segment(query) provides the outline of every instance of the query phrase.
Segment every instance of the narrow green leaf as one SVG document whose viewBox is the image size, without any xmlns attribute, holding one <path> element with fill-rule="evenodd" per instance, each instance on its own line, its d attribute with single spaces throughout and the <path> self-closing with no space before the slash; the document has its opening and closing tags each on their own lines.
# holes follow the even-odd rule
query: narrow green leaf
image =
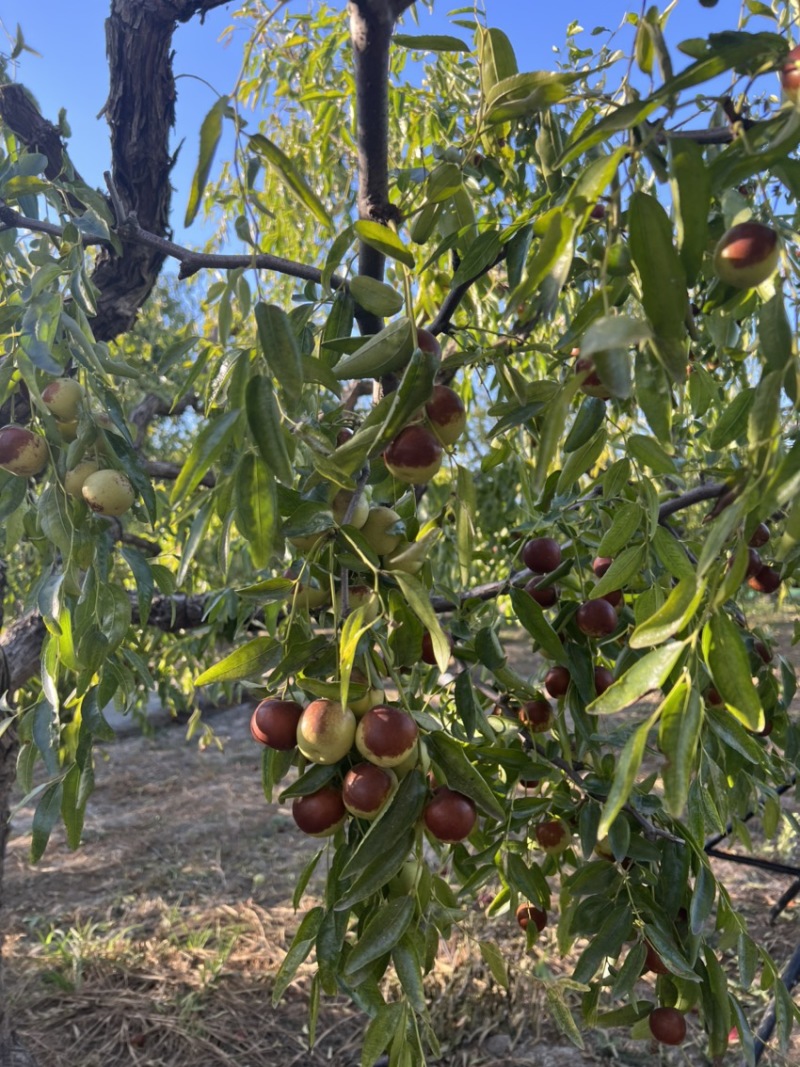
<svg viewBox="0 0 800 1067">
<path fill-rule="evenodd" d="M 616 712 L 628 706 L 650 691 L 660 688 L 679 658 L 684 648 L 684 642 L 673 641 L 647 654 L 634 664 L 586 709 L 595 714 L 607 714 Z"/>
<path fill-rule="evenodd" d="M 242 458 L 236 476 L 236 523 L 239 530 L 248 543 L 248 549 L 254 566 L 258 569 L 265 567 L 272 555 L 274 538 L 277 524 L 277 504 L 274 480 L 262 457 L 249 453 Z"/>
<path fill-rule="evenodd" d="M 363 242 L 386 256 L 396 260 L 413 270 L 415 266 L 415 258 L 413 252 L 406 247 L 398 235 L 390 228 L 377 222 L 366 220 L 362 220 L 355 223 L 354 229 Z"/>
<path fill-rule="evenodd" d="M 612 557 L 629 544 L 633 536 L 641 528 L 644 518 L 644 513 L 641 506 L 634 502 L 625 502 L 614 509 L 612 524 L 603 536 L 597 550 L 599 556 Z"/>
<path fill-rule="evenodd" d="M 541 607 L 533 598 L 522 589 L 512 588 L 510 592 L 511 605 L 518 620 L 539 645 L 546 656 L 563 665 L 567 665 L 566 655 L 563 644 L 545 616 Z"/>
<path fill-rule="evenodd" d="M 387 901 L 374 911 L 367 923 L 362 934 L 349 956 L 344 971 L 345 976 L 354 974 L 392 949 L 400 940 L 413 920 L 416 902 L 410 895 Z"/>
<path fill-rule="evenodd" d="M 620 952 L 625 941 L 630 934 L 633 917 L 629 904 L 624 904 L 613 907 L 577 961 L 573 973 L 573 980 L 584 984 L 590 982 L 605 958 L 616 959 Z"/>
<path fill-rule="evenodd" d="M 633 577 L 641 572 L 646 560 L 647 554 L 645 545 L 635 545 L 622 550 L 614 559 L 610 567 L 594 587 L 591 592 L 592 599 L 597 599 L 615 590 L 624 588 Z"/>
<path fill-rule="evenodd" d="M 450 35 L 412 35 L 395 33 L 392 38 L 392 43 L 399 46 L 417 51 L 452 52 L 470 52 L 471 48 L 460 39 Z"/>
<path fill-rule="evenodd" d="M 373 377 L 378 378 L 385 374 L 396 372 L 407 365 L 414 351 L 411 322 L 406 317 L 396 320 L 371 337 L 353 352 L 344 356 L 333 368 L 333 372 L 339 380 Z"/>
<path fill-rule="evenodd" d="M 439 622 L 438 617 L 433 608 L 427 591 L 419 580 L 409 575 L 396 571 L 393 575 L 407 603 L 431 636 L 434 654 L 437 665 L 443 674 L 446 670 L 451 657 L 450 644 Z"/>
<path fill-rule="evenodd" d="M 727 708 L 743 725 L 754 732 L 764 729 L 764 713 L 758 693 L 753 683 L 748 653 L 740 630 L 724 610 L 719 610 L 703 630 L 703 651 L 715 686 L 723 698 Z"/>
<path fill-rule="evenodd" d="M 286 186 L 320 223 L 328 228 L 333 229 L 332 219 L 321 200 L 312 190 L 292 160 L 273 142 L 261 134 L 253 134 L 249 140 L 249 144 L 279 175 Z"/>
<path fill-rule="evenodd" d="M 478 944 L 482 958 L 489 968 L 494 979 L 504 990 L 509 988 L 509 980 L 505 956 L 503 952 L 495 942 L 480 940 Z"/>
<path fill-rule="evenodd" d="M 281 646 L 272 637 L 258 637 L 239 648 L 202 673 L 195 681 L 195 687 L 217 682 L 237 681 L 256 677 L 271 667 L 276 665 L 281 656 Z"/>
<path fill-rule="evenodd" d="M 677 633 L 686 626 L 698 609 L 705 590 L 705 582 L 699 581 L 694 574 L 682 579 L 675 585 L 665 603 L 648 619 L 637 626 L 628 640 L 631 648 L 640 649 L 660 644 Z"/>
<path fill-rule="evenodd" d="M 214 104 L 205 117 L 201 125 L 198 163 L 193 177 L 191 188 L 183 225 L 188 229 L 197 215 L 221 134 L 223 117 L 229 105 L 229 98 L 223 95 Z"/>
<path fill-rule="evenodd" d="M 425 778 L 417 771 L 411 771 L 401 782 L 393 798 L 370 827 L 343 871 L 346 877 L 362 871 L 371 863 L 385 852 L 387 842 L 396 840 L 413 826 L 420 817 L 428 793 Z"/>
<path fill-rule="evenodd" d="M 604 804 L 598 829 L 598 837 L 602 838 L 608 834 L 614 821 L 629 797 L 643 758 L 649 733 L 660 714 L 660 707 L 654 714 L 637 728 L 629 737 L 618 759 L 608 796 Z"/>
<path fill-rule="evenodd" d="M 291 485 L 294 479 L 294 472 L 289 456 L 286 437 L 271 381 L 264 375 L 255 375 L 248 383 L 246 391 L 246 411 L 249 428 L 263 461 L 284 484 Z"/>
<path fill-rule="evenodd" d="M 746 433 L 749 414 L 755 400 L 755 388 L 746 388 L 737 394 L 730 403 L 720 409 L 718 421 L 709 434 L 709 444 L 712 449 L 717 450 L 723 449 L 732 442 Z"/>
<path fill-rule="evenodd" d="M 689 579 L 695 576 L 694 567 L 678 539 L 660 525 L 653 534 L 652 545 L 659 560 L 670 574 L 677 579 Z"/>
<path fill-rule="evenodd" d="M 380 1006 L 364 1032 L 361 1054 L 361 1067 L 372 1067 L 391 1043 L 396 1034 L 404 1032 L 405 1026 L 406 1006 L 401 1000 Z"/>
<path fill-rule="evenodd" d="M 629 212 L 630 250 L 642 283 L 642 301 L 648 317 L 658 335 L 663 338 L 684 338 L 686 329 L 685 323 L 689 308 L 685 270 L 672 241 L 672 227 L 666 212 L 655 198 L 643 192 L 635 192 L 631 198 Z"/>
<path fill-rule="evenodd" d="M 666 760 L 662 766 L 665 806 L 670 815 L 678 819 L 682 816 L 686 806 L 703 719 L 703 707 L 698 693 L 692 688 L 687 680 L 683 679 L 675 686 L 662 703 L 659 731 L 659 747 Z"/>
<path fill-rule="evenodd" d="M 307 957 L 313 947 L 325 914 L 325 909 L 320 906 L 316 906 L 307 913 L 300 924 L 291 945 L 276 974 L 272 997 L 273 1006 L 277 1005 L 294 977 L 299 967 Z"/>
<path fill-rule="evenodd" d="M 364 309 L 382 318 L 388 317 L 396 314 L 403 308 L 404 301 L 403 296 L 391 286 L 365 275 L 359 275 L 350 281 L 350 292 L 356 303 Z"/>
<path fill-rule="evenodd" d="M 274 377 L 278 380 L 289 403 L 295 408 L 299 402 L 303 383 L 303 371 L 301 354 L 296 335 L 290 318 L 282 309 L 275 305 L 258 302 L 254 309 L 259 343 L 264 357 Z"/>
<path fill-rule="evenodd" d="M 192 448 L 179 473 L 174 485 L 169 503 L 174 506 L 195 490 L 229 442 L 240 419 L 240 411 L 234 410 L 211 420 L 196 436 Z"/>
<path fill-rule="evenodd" d="M 676 226 L 679 252 L 689 286 L 695 285 L 708 244 L 708 223 L 711 195 L 711 176 L 705 165 L 703 152 L 699 145 L 685 138 L 675 138 L 669 142 L 671 187 L 676 210 Z"/>
<path fill-rule="evenodd" d="M 61 781 L 51 783 L 44 788 L 33 815 L 30 854 L 30 863 L 36 863 L 44 853 L 51 833 L 61 813 L 63 786 Z"/>
</svg>

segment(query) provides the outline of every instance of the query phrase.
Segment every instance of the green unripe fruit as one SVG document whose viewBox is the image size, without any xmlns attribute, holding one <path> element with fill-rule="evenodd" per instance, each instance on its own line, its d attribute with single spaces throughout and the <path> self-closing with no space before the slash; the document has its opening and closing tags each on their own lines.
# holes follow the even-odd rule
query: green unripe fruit
<svg viewBox="0 0 800 1067">
<path fill-rule="evenodd" d="M 119 471 L 107 469 L 88 475 L 82 487 L 82 496 L 92 510 L 97 514 L 107 517 L 119 517 L 130 509 L 135 499 L 133 487 L 127 477 Z"/>
</svg>

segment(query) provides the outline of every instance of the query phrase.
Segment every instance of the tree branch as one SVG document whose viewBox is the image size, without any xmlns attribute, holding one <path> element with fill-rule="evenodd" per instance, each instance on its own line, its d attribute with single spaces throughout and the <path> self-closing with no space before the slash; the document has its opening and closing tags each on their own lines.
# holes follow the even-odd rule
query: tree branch
<svg viewBox="0 0 800 1067">
<path fill-rule="evenodd" d="M 399 219 L 399 210 L 389 202 L 388 169 L 388 97 L 391 37 L 396 19 L 395 7 L 400 6 L 403 0 L 349 0 L 350 30 L 353 53 L 356 90 L 356 114 L 358 157 L 358 218 L 386 223 Z M 385 258 L 383 254 L 361 242 L 359 253 L 359 274 L 383 280 Z M 357 306 L 356 317 L 362 334 L 376 334 L 382 326 L 381 318 Z"/>
<path fill-rule="evenodd" d="M 506 253 L 504 248 L 495 260 L 467 281 L 450 290 L 444 300 L 434 320 L 428 327 L 430 332 L 436 335 L 447 330 L 454 314 L 464 297 L 474 283 L 505 259 Z"/>
<path fill-rule="evenodd" d="M 726 483 L 711 483 L 707 485 L 701 485 L 661 505 L 658 512 L 658 522 L 662 522 L 676 512 L 692 506 L 697 503 L 721 497 L 731 488 Z"/>
</svg>

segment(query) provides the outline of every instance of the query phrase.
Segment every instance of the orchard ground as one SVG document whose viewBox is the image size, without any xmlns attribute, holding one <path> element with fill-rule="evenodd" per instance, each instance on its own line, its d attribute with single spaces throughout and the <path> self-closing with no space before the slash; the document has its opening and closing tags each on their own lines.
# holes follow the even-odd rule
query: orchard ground
<svg viewBox="0 0 800 1067">
<path fill-rule="evenodd" d="M 171 1067 L 358 1065 L 365 1019 L 347 1000 L 322 1000 L 314 1048 L 308 1052 L 307 999 L 311 966 L 305 966 L 277 1009 L 270 1006 L 274 976 L 303 913 L 321 891 L 322 879 L 313 880 L 297 914 L 290 904 L 295 877 L 320 843 L 297 832 L 287 805 L 266 804 L 260 785 L 260 753 L 247 728 L 252 703 L 208 715 L 206 720 L 221 744 L 197 745 L 175 724 L 125 732 L 98 751 L 97 788 L 88 807 L 83 847 L 71 853 L 57 833 L 38 867 L 27 863 L 31 808 L 17 810 L 7 864 L 7 990 L 15 1026 L 44 1067 L 113 1067 L 131 1064 Z M 581 1052 L 558 1033 L 548 1010 L 541 980 L 569 974 L 574 960 L 559 959 L 551 925 L 530 953 L 512 914 L 486 918 L 484 901 L 472 906 L 463 932 L 441 946 L 436 971 L 426 980 L 434 1026 L 442 1043 L 442 1064 L 463 1067 L 530 1065 L 557 1067 L 659 1062 L 659 1053 L 617 1031 L 590 1031 Z M 800 898 L 770 926 L 769 910 L 792 880 L 745 867 L 719 863 L 717 869 L 756 936 L 782 964 L 800 940 Z M 507 992 L 495 982 L 477 950 L 478 939 L 494 939 L 506 955 L 511 981 Z M 660 1050 L 662 1063 L 704 1065 L 703 1036 L 691 1022 L 687 1042 L 677 1051 Z M 527 640 L 503 634 L 504 643 L 520 673 L 534 671 Z M 777 852 L 762 852 L 787 862 L 800 862 L 800 840 L 787 829 Z M 771 625 L 782 653 L 797 658 L 791 643 L 793 622 L 784 617 Z M 769 1052 L 761 1061 L 769 1067 L 800 1065 L 800 1036 L 785 1055 Z M 757 1024 L 767 1004 L 754 990 L 746 997 L 751 1021 Z M 641 982 L 641 997 L 652 1000 L 652 984 Z M 725 1062 L 742 1063 L 736 1044 Z M 749 824 L 758 848 L 758 823 Z"/>
</svg>

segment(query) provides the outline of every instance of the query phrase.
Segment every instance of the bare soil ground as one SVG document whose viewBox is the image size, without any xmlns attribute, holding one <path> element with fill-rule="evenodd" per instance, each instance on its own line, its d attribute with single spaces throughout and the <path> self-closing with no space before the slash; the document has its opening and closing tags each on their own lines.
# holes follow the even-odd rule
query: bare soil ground
<svg viewBox="0 0 800 1067">
<path fill-rule="evenodd" d="M 223 746 L 200 747 L 173 724 L 149 736 L 132 733 L 98 750 L 96 791 L 90 801 L 83 847 L 71 853 L 57 832 L 38 866 L 28 863 L 31 808 L 17 811 L 6 869 L 6 983 L 15 1026 L 44 1067 L 199 1067 L 295 1067 L 356 1067 L 366 1018 L 344 1000 L 323 1000 L 313 1048 L 308 1048 L 307 1013 L 310 967 L 304 968 L 278 1008 L 270 1006 L 274 976 L 301 917 L 290 905 L 295 876 L 319 844 L 297 833 L 287 807 L 265 803 L 260 780 L 260 753 L 248 734 L 249 705 L 216 713 L 208 720 Z M 584 1052 L 561 1038 L 547 1010 L 541 979 L 568 973 L 570 961 L 559 959 L 550 929 L 530 954 L 509 917 L 487 920 L 477 907 L 468 915 L 464 933 L 442 946 L 436 972 L 428 981 L 434 1024 L 443 1044 L 442 1064 L 474 1067 L 630 1065 L 652 1062 L 703 1065 L 702 1035 L 694 1032 L 678 1054 L 655 1053 L 616 1030 L 587 1034 Z M 799 903 L 769 926 L 769 910 L 792 880 L 727 863 L 722 874 L 754 934 L 783 962 L 800 941 Z M 507 953 L 511 983 L 507 992 L 494 983 L 475 946 L 476 938 L 494 938 Z M 797 1038 L 786 1056 L 771 1052 L 762 1062 L 777 1067 L 800 1067 L 800 1042 Z M 800 864 L 800 846 L 788 835 L 776 856 L 785 862 Z M 532 669 L 529 648 L 521 641 L 515 654 L 517 670 Z M 767 1003 L 755 990 L 748 1003 L 755 1024 Z M 314 902 L 322 884 L 312 880 L 300 913 Z M 726 1062 L 741 1063 L 734 1046 Z M 788 649 L 788 625 L 780 641 Z"/>
</svg>

